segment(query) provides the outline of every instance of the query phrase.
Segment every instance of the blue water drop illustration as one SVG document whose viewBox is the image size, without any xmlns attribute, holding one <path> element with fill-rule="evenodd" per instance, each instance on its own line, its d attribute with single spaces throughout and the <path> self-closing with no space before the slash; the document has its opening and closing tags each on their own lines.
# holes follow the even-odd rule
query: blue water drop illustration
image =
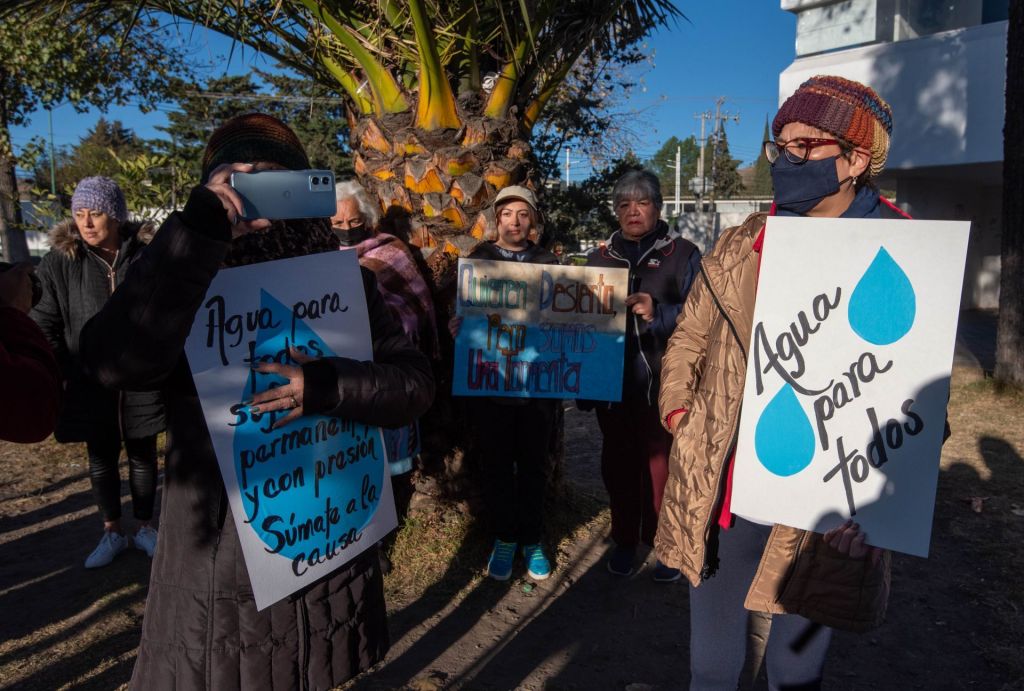
<svg viewBox="0 0 1024 691">
<path fill-rule="evenodd" d="M 816 442 L 813 429 L 807 415 L 802 408 L 791 385 L 786 383 L 763 410 L 755 429 L 755 449 L 759 460 L 769 472 L 782 477 L 792 476 L 806 468 L 814 457 Z"/>
<path fill-rule="evenodd" d="M 235 429 L 233 442 L 236 471 L 242 493 L 242 502 L 251 527 L 270 551 L 279 547 L 277 553 L 292 559 L 315 548 L 323 553 L 327 544 L 341 537 L 351 529 L 360 531 L 369 523 L 379 504 L 380 496 L 367 500 L 362 487 L 364 474 L 380 490 L 385 469 L 383 444 L 376 428 L 340 421 L 324 416 L 305 416 L 276 431 L 268 431 L 273 422 L 269 413 L 258 420 L 251 415 Z M 305 349 L 314 341 L 323 357 L 335 355 L 317 334 L 302 320 L 293 321 L 293 311 L 262 289 L 260 310 L 269 310 L 271 317 L 258 331 L 253 354 L 257 359 L 270 357 L 279 362 L 295 365 L 286 356 L 288 346 L 297 345 Z M 354 467 L 336 470 L 323 480 L 315 477 L 314 464 L 353 446 L 372 449 L 373 453 L 353 461 Z M 328 496 L 337 521 L 331 524 L 329 539 L 321 529 L 312 535 L 298 537 L 290 544 L 282 544 L 281 536 L 307 521 L 330 521 L 327 505 Z M 287 380 L 274 374 L 260 374 L 250 370 L 245 388 L 239 400 L 251 400 L 253 394 L 273 386 L 287 384 Z M 251 462 L 243 468 L 243 452 L 251 454 L 260 447 L 271 456 L 260 462 Z M 300 443 L 311 438 L 325 440 L 318 443 Z M 344 504 L 355 498 L 352 511 Z"/>
<path fill-rule="evenodd" d="M 902 269 L 885 248 L 881 247 L 852 293 L 848 308 L 849 322 L 855 333 L 868 342 L 877 345 L 886 345 L 896 342 L 908 333 L 913 325 L 916 313 L 916 295 L 912 284 Z"/>
</svg>

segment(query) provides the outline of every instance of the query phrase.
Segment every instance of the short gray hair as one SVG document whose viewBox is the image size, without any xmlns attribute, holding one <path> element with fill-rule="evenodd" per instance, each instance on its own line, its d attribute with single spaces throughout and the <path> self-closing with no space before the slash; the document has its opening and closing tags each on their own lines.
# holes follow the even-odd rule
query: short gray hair
<svg viewBox="0 0 1024 691">
<path fill-rule="evenodd" d="M 376 229 L 380 219 L 381 214 L 379 206 L 373 202 L 364 187 L 356 179 L 336 183 L 336 202 L 355 199 L 366 225 L 372 229 Z"/>
<path fill-rule="evenodd" d="M 612 191 L 613 205 L 617 206 L 622 201 L 628 201 L 648 199 L 660 210 L 663 205 L 659 177 L 646 170 L 631 170 L 622 175 L 616 183 Z"/>
</svg>

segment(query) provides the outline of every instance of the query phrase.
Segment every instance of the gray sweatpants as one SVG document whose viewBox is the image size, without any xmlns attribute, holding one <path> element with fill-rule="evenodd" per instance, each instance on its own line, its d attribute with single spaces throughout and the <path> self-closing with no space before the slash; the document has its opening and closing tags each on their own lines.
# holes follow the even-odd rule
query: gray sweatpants
<svg viewBox="0 0 1024 691">
<path fill-rule="evenodd" d="M 735 527 L 720 532 L 719 553 L 720 565 L 716 574 L 696 588 L 690 587 L 691 633 L 691 691 L 735 691 L 746 659 L 749 612 L 742 606 L 771 531 L 771 526 L 761 526 L 737 517 Z M 798 615 L 773 615 L 766 656 L 769 686 L 772 691 L 820 689 L 824 661 L 831 637 L 831 630 Z"/>
</svg>

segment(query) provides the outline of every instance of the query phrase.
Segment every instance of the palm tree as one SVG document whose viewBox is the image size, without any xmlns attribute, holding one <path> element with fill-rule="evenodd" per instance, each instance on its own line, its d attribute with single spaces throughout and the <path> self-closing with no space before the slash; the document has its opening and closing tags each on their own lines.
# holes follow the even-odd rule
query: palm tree
<svg viewBox="0 0 1024 691">
<path fill-rule="evenodd" d="M 308 77 L 340 89 L 346 98 L 356 174 L 385 209 L 410 215 L 413 227 L 411 239 L 424 250 L 436 285 L 448 274 L 452 263 L 480 240 L 488 223 L 487 208 L 497 190 L 514 183 L 532 184 L 531 130 L 580 56 L 608 54 L 634 44 L 655 28 L 681 15 L 670 0 L 326 0 L 185 1 L 179 0 L 118 0 L 103 2 L 0 0 L 0 15 L 16 7 L 42 18 L 51 12 L 74 13 L 82 23 L 112 4 L 136 6 L 138 14 L 165 12 L 223 33 Z"/>
<path fill-rule="evenodd" d="M 422 248 L 442 317 L 452 289 L 455 263 L 478 243 L 489 223 L 489 205 L 497 190 L 514 183 L 533 185 L 534 163 L 530 142 L 531 130 L 581 57 L 599 65 L 629 49 L 655 28 L 681 16 L 670 0 L 289 0 L 121 0 L 77 2 L 62 0 L 0 0 L 0 17 L 15 8 L 43 21 L 52 13 L 72 14 L 87 26 L 103 8 L 131 5 L 141 17 L 162 12 L 213 29 L 344 95 L 356 173 L 390 218 L 409 219 L 411 242 Z M 446 386 L 440 385 L 424 446 L 428 474 L 435 476 L 444 495 L 466 488 L 458 441 L 466 431 L 456 418 Z M 560 433 L 552 441 L 552 466 L 561 458 Z M 451 373 L 438 372 L 444 382 Z"/>
</svg>

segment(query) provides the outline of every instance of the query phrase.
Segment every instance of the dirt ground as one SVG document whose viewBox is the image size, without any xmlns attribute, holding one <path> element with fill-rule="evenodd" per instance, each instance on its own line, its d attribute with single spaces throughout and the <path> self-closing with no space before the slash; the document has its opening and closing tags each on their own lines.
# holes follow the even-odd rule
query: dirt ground
<svg viewBox="0 0 1024 691">
<path fill-rule="evenodd" d="M 655 584 L 649 578 L 653 555 L 639 574 L 628 580 L 615 580 L 604 570 L 608 511 L 597 464 L 599 436 L 593 417 L 570 410 L 566 415 L 568 496 L 550 511 L 558 516 L 550 537 L 557 550 L 557 568 L 551 579 L 534 586 L 519 571 L 504 585 L 482 577 L 487 541 L 474 530 L 459 536 L 426 588 L 408 588 L 399 574 L 388 581 L 393 648 L 384 662 L 345 687 L 351 689 L 625 689 L 632 691 L 685 688 L 688 665 L 687 587 Z M 930 558 L 925 559 L 896 555 L 888 620 L 881 629 L 866 635 L 836 634 L 826 669 L 826 689 L 1024 689 L 1024 548 L 1024 426 L 1021 395 L 996 395 L 990 382 L 966 368 L 955 373 L 949 414 L 953 435 L 944 448 Z M 149 561 L 142 552 L 130 550 L 105 569 L 85 570 L 81 563 L 99 537 L 100 525 L 90 496 L 83 447 L 46 443 L 29 446 L 0 445 L 0 689 L 116 689 L 127 682 L 133 665 L 147 587 Z M 401 543 L 395 557 L 400 560 L 430 546 Z M 444 526 L 431 528 L 443 536 Z"/>
</svg>

